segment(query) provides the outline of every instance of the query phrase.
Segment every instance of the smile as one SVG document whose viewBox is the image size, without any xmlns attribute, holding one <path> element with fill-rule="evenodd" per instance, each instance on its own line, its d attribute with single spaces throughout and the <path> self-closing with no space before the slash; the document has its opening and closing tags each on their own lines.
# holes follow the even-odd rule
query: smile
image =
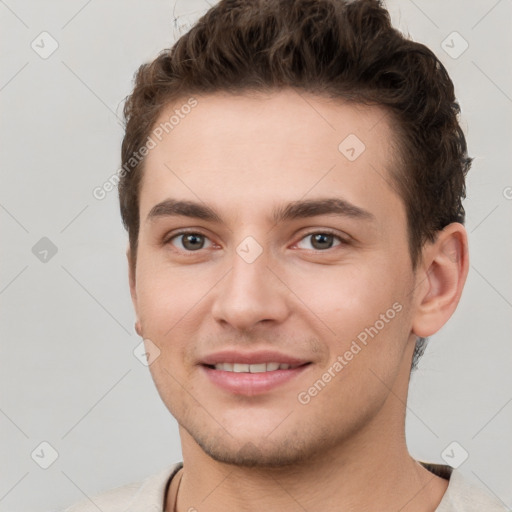
<svg viewBox="0 0 512 512">
<path fill-rule="evenodd" d="M 267 363 L 218 363 L 210 365 L 201 365 L 202 370 L 210 382 L 225 392 L 236 395 L 254 396 L 270 392 L 297 378 L 312 365 L 310 362 L 297 365 L 292 365 L 288 363 L 269 362 Z"/>
<path fill-rule="evenodd" d="M 270 372 L 280 370 L 285 370 L 297 368 L 302 365 L 292 365 L 285 363 L 272 362 L 255 364 L 235 363 L 229 363 L 225 362 L 216 364 L 212 367 L 216 370 L 238 373 L 259 373 Z"/>
</svg>

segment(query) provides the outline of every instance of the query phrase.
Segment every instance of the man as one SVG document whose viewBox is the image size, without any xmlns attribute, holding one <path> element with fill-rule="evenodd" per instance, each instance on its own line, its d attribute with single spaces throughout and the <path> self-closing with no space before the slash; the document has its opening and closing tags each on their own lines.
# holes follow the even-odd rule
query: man
<svg viewBox="0 0 512 512">
<path fill-rule="evenodd" d="M 128 261 L 137 332 L 144 339 L 151 373 L 162 399 L 179 424 L 184 461 L 140 483 L 114 490 L 68 510 L 137 511 L 378 511 L 429 512 L 505 510 L 500 504 L 449 467 L 417 461 L 409 455 L 405 440 L 405 412 L 410 372 L 424 348 L 424 342 L 448 321 L 459 301 L 468 271 L 467 238 L 464 223 L 465 176 L 470 166 L 451 80 L 437 58 L 425 46 L 410 41 L 390 26 L 389 15 L 377 0 L 344 1 L 338 0 L 222 0 L 170 49 L 139 69 L 134 89 L 125 106 L 126 124 L 119 189 L 122 217 L 129 234 Z"/>
</svg>

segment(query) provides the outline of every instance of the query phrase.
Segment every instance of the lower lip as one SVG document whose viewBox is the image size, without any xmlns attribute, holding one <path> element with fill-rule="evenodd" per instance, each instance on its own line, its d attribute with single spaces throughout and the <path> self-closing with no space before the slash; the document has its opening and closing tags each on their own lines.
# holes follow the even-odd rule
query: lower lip
<svg viewBox="0 0 512 512">
<path fill-rule="evenodd" d="M 236 394 L 250 396 L 261 394 L 272 390 L 296 377 L 304 371 L 311 365 L 307 364 L 296 368 L 291 369 L 257 373 L 250 373 L 242 372 L 238 373 L 220 370 L 216 370 L 206 366 L 201 367 L 211 381 L 216 385 L 226 391 Z"/>
</svg>

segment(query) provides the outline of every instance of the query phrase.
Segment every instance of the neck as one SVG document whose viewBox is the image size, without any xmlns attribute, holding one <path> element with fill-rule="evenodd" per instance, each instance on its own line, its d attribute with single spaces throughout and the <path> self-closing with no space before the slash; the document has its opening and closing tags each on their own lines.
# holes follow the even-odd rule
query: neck
<svg viewBox="0 0 512 512">
<path fill-rule="evenodd" d="M 375 442 L 368 442 L 369 438 L 366 432 L 360 432 L 357 440 L 352 437 L 347 441 L 348 446 L 337 447 L 320 454 L 316 458 L 296 466 L 269 468 L 240 467 L 217 462 L 205 454 L 186 433 L 182 432 L 183 451 L 184 469 L 177 502 L 177 511 L 206 510 L 213 512 L 229 510 L 252 511 L 293 511 L 324 512 L 333 510 L 354 511 L 373 511 L 377 503 L 379 511 L 424 512 L 434 512 L 446 490 L 447 482 L 431 473 L 418 463 L 408 454 L 405 444 L 382 436 Z"/>
</svg>

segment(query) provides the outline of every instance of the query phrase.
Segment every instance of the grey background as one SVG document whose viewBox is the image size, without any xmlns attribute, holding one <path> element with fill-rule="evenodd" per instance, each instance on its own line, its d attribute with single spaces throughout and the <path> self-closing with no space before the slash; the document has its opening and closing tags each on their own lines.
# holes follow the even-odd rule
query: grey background
<svg viewBox="0 0 512 512">
<path fill-rule="evenodd" d="M 172 43 L 179 31 L 209 6 L 206 2 L 63 0 L 44 1 L 0 0 L 0 54 L 1 155 L 0 222 L 1 226 L 0 307 L 1 314 L 0 403 L 0 511 L 39 511 L 56 509 L 101 491 L 151 474 L 181 459 L 177 425 L 160 401 L 147 368 L 132 353 L 140 341 L 133 329 L 134 316 L 129 296 L 125 251 L 127 238 L 121 227 L 115 190 L 99 201 L 91 193 L 118 169 L 122 129 L 118 118 L 135 69 Z M 412 379 L 407 424 L 410 453 L 422 460 L 442 462 L 441 452 L 454 440 L 470 454 L 459 470 L 512 508 L 512 376 L 511 367 L 512 241 L 510 234 L 512 211 L 511 141 L 512 79 L 510 64 L 512 1 L 390 0 L 387 5 L 400 28 L 433 49 L 445 63 L 456 85 L 471 156 L 476 157 L 468 181 L 467 217 L 472 267 L 461 303 L 452 320 L 430 340 L 429 348 Z M 44 59 L 30 46 L 34 40 L 39 52 L 51 50 L 52 40 L 40 35 L 45 30 L 59 43 L 56 52 Z M 459 53 L 465 43 L 452 32 L 457 31 L 470 46 L 455 59 L 442 48 L 448 44 L 452 53 Z M 40 467 L 52 455 L 44 440 L 54 448 L 59 456 L 47 470 Z"/>
</svg>

